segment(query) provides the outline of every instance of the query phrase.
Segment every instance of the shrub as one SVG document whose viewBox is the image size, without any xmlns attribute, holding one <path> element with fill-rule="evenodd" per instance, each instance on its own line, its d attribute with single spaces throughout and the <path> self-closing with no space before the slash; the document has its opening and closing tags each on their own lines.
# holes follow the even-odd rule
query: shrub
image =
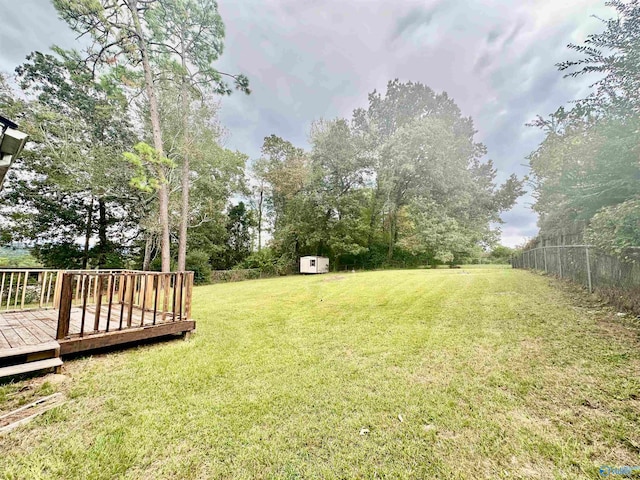
<svg viewBox="0 0 640 480">
<path fill-rule="evenodd" d="M 237 268 L 242 269 L 258 269 L 262 272 L 268 275 L 275 275 L 283 273 L 283 269 L 287 266 L 281 260 L 281 258 L 276 258 L 272 250 L 268 248 L 265 248 L 257 252 L 253 252 L 238 265 Z"/>
<path fill-rule="evenodd" d="M 605 207 L 598 212 L 592 219 L 586 233 L 586 237 L 587 241 L 609 254 L 620 257 L 624 257 L 625 251 L 628 247 L 640 245 L 640 199 L 635 198 L 614 206 Z"/>
<path fill-rule="evenodd" d="M 210 264 L 210 257 L 207 252 L 200 250 L 195 250 L 188 253 L 186 257 L 186 270 L 194 271 L 194 283 L 198 285 L 210 283 L 211 281 L 212 270 Z"/>
</svg>

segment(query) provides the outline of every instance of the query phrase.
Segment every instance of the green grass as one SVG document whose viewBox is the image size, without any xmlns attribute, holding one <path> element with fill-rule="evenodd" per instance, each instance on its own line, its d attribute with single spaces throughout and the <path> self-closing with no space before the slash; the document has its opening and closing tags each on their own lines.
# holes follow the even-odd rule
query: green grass
<svg viewBox="0 0 640 480">
<path fill-rule="evenodd" d="M 316 276 L 299 276 L 199 287 L 194 292 L 194 315 L 198 323 L 197 334 L 187 341 L 178 340 L 64 363 L 68 381 L 46 389 L 66 391 L 70 402 L 0 440 L 0 475 L 10 479 L 221 478 L 598 478 L 599 465 L 623 466 L 640 464 L 640 351 L 634 322 L 623 322 L 587 297 L 558 287 L 553 280 L 526 272 L 502 268 L 392 271 Z M 0 388 L 0 407 L 9 405 L 23 383 Z"/>
</svg>

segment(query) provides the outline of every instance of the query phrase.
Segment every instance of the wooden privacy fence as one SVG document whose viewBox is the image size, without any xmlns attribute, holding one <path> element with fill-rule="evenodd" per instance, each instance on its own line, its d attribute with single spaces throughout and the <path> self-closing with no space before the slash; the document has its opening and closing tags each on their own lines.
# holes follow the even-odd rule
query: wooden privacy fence
<svg viewBox="0 0 640 480">
<path fill-rule="evenodd" d="M 57 339 L 61 340 L 75 335 L 82 336 L 86 334 L 105 333 L 190 319 L 191 295 L 193 284 L 193 272 L 177 272 L 167 273 L 136 271 L 65 271 L 60 273 L 59 290 L 59 312 L 57 330 Z"/>
</svg>

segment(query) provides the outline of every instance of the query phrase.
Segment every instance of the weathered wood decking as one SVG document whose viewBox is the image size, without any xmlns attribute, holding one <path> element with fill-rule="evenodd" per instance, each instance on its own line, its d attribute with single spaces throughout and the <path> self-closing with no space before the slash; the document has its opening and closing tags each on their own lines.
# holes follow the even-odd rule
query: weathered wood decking
<svg viewBox="0 0 640 480">
<path fill-rule="evenodd" d="M 190 308 L 193 272 L 156 273 L 129 271 L 34 271 L 0 270 L 2 277 L 0 284 L 0 378 L 27 369 L 23 364 L 33 361 L 34 370 L 40 360 L 78 352 L 87 351 L 190 331 L 195 328 L 195 323 L 190 317 Z"/>
</svg>

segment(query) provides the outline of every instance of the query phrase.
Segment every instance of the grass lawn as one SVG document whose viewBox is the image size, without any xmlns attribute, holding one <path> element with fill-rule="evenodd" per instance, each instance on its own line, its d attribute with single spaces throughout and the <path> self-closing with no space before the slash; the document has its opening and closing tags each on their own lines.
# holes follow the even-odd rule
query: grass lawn
<svg viewBox="0 0 640 480">
<path fill-rule="evenodd" d="M 195 290 L 194 312 L 198 331 L 189 341 L 177 340 L 64 363 L 65 382 L 57 383 L 42 378 L 0 387 L 0 411 L 47 392 L 64 391 L 71 401 L 0 439 L 0 477 L 11 479 L 318 478 L 598 478 L 600 466 L 640 465 L 640 346 L 635 321 L 617 316 L 592 298 L 559 286 L 554 280 L 523 271 L 500 268 L 392 271 L 288 277 L 200 287 Z"/>
</svg>

